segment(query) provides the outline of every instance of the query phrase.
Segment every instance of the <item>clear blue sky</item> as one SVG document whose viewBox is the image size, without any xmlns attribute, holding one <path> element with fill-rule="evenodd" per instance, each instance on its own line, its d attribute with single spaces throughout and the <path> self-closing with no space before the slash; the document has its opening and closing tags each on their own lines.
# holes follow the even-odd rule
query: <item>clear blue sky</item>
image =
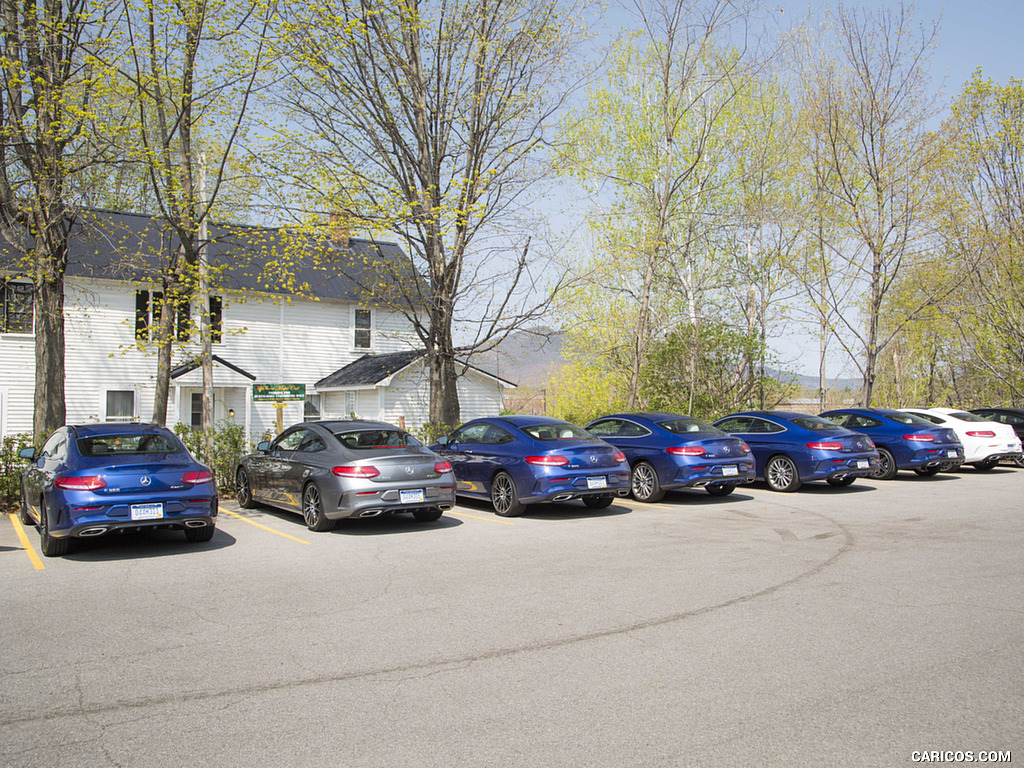
<svg viewBox="0 0 1024 768">
<path fill-rule="evenodd" d="M 1004 84 L 1011 77 L 1024 78 L 1024 0 L 918 0 L 914 5 L 914 18 L 921 22 L 940 21 L 940 30 L 932 58 L 931 73 L 936 86 L 943 85 L 946 101 L 951 101 L 960 91 L 975 69 L 980 66 L 984 75 Z M 778 5 L 795 23 L 810 11 L 820 17 L 822 8 L 834 6 L 833 2 L 798 0 L 765 0 L 772 5 Z M 866 8 L 899 7 L 899 1 L 872 2 L 868 0 L 859 4 Z"/>
</svg>

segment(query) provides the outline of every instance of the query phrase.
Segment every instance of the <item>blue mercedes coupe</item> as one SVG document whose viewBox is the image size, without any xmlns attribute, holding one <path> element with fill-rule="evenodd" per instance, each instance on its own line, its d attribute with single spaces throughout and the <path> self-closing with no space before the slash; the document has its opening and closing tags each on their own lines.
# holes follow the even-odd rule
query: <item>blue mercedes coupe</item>
<svg viewBox="0 0 1024 768">
<path fill-rule="evenodd" d="M 714 426 L 744 440 L 752 449 L 756 462 L 756 477 L 765 481 L 773 491 L 794 492 L 805 482 L 823 480 L 834 486 L 848 486 L 857 478 L 870 475 L 878 466 L 878 454 L 871 440 L 819 417 L 797 412 L 775 410 L 735 413 L 715 421 Z"/>
<path fill-rule="evenodd" d="M 18 454 L 31 462 L 21 475 L 20 522 L 38 527 L 43 555 L 50 557 L 66 555 L 73 537 L 92 537 L 143 527 L 181 528 L 189 542 L 207 542 L 213 537 L 218 509 L 218 495 L 212 471 L 194 459 L 179 439 L 168 428 L 150 424 L 124 423 L 102 423 L 58 428 L 39 449 L 25 448 Z"/>
<path fill-rule="evenodd" d="M 628 496 L 630 473 L 624 454 L 616 448 L 572 424 L 549 417 L 531 416 L 507 416 L 471 420 L 430 448 L 452 464 L 456 480 L 456 495 L 490 501 L 496 514 L 507 517 L 523 515 L 527 505 L 545 502 L 565 502 L 578 499 L 591 509 L 606 508 L 617 497 Z"/>
<path fill-rule="evenodd" d="M 613 445 L 624 453 L 631 468 L 631 494 L 639 501 L 656 502 L 662 499 L 667 491 L 686 488 L 703 488 L 712 495 L 725 496 L 732 492 L 737 485 L 753 481 L 755 474 L 754 459 L 749 446 L 744 441 L 692 417 L 670 413 L 623 413 L 600 417 L 585 428 L 591 434 Z"/>
</svg>

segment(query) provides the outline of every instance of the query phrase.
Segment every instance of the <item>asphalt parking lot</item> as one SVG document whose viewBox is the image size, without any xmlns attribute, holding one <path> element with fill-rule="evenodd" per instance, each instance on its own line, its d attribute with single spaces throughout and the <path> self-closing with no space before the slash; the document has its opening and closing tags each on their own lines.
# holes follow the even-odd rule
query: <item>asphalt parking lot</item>
<svg viewBox="0 0 1024 768">
<path fill-rule="evenodd" d="M 889 483 L 860 480 L 845 490 L 812 483 L 795 494 L 775 494 L 756 484 L 719 499 L 700 491 L 675 494 L 652 506 L 625 500 L 597 512 L 576 503 L 534 508 L 526 518 L 497 519 L 485 505 L 462 504 L 430 525 L 401 517 L 341 523 L 332 533 L 312 534 L 298 517 L 264 508 L 242 511 L 225 502 L 215 537 L 207 544 L 187 544 L 179 531 L 87 541 L 59 560 L 38 557 L 38 535 L 7 515 L 0 522 L 0 589 L 3 593 L 0 764 L 7 766 L 872 766 L 913 765 L 930 752 L 1024 757 L 1024 470 L 1002 469 L 923 478 L 905 472 Z"/>
</svg>

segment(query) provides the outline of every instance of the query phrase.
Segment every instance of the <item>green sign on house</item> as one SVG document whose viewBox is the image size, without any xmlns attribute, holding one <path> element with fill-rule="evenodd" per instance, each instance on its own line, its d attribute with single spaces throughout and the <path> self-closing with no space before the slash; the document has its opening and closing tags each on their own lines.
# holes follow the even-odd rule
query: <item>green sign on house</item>
<svg viewBox="0 0 1024 768">
<path fill-rule="evenodd" d="M 304 401 L 306 396 L 304 384 L 297 384 L 282 383 L 278 384 L 253 384 L 253 401 Z"/>
</svg>

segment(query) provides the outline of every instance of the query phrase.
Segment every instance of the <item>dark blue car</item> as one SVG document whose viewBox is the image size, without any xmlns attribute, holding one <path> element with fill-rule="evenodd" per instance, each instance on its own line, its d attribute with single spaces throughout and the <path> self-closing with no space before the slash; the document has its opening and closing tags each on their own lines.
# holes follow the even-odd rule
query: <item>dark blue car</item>
<svg viewBox="0 0 1024 768">
<path fill-rule="evenodd" d="M 26 448 L 19 454 L 32 462 L 22 473 L 20 515 L 23 524 L 38 526 L 43 554 L 52 557 L 66 554 L 72 538 L 98 536 L 127 529 L 165 527 L 182 529 L 189 542 L 209 541 L 214 534 L 218 505 L 217 490 L 211 470 L 195 460 L 177 437 L 165 427 L 148 424 L 108 423 L 61 427 L 48 438 L 41 449 Z"/>
<path fill-rule="evenodd" d="M 755 475 L 754 460 L 750 448 L 740 439 L 730 436 L 718 429 L 692 417 L 669 413 L 623 413 L 601 417 L 585 427 L 588 432 L 620 449 L 625 455 L 631 469 L 631 492 L 638 501 L 655 502 L 663 498 L 667 491 L 685 488 L 705 488 L 711 495 L 724 496 L 732 492 L 738 484 L 752 482 Z"/>
<path fill-rule="evenodd" d="M 962 463 L 964 459 L 964 450 L 954 430 L 944 427 L 939 427 L 915 415 L 895 410 L 876 408 L 845 408 L 826 411 L 820 415 L 829 421 L 870 437 L 875 444 L 879 454 L 878 466 L 872 474 L 875 479 L 886 480 L 894 478 L 900 469 L 913 469 L 918 475 L 929 476 L 939 472 L 945 465 Z"/>
<path fill-rule="evenodd" d="M 457 495 L 490 501 L 497 515 L 510 517 L 521 515 L 529 504 L 580 499 L 591 509 L 607 508 L 616 496 L 626 496 L 629 491 L 629 467 L 622 452 L 572 424 L 552 418 L 535 416 L 508 416 L 471 420 L 430 448 L 450 462 L 455 475 Z"/>
<path fill-rule="evenodd" d="M 756 477 L 765 481 L 773 491 L 794 492 L 805 482 L 823 480 L 834 486 L 847 486 L 857 478 L 870 475 L 878 463 L 878 455 L 871 440 L 816 416 L 791 411 L 754 411 L 732 414 L 716 421 L 713 426 L 741 438 L 751 447 L 756 461 Z"/>
</svg>

